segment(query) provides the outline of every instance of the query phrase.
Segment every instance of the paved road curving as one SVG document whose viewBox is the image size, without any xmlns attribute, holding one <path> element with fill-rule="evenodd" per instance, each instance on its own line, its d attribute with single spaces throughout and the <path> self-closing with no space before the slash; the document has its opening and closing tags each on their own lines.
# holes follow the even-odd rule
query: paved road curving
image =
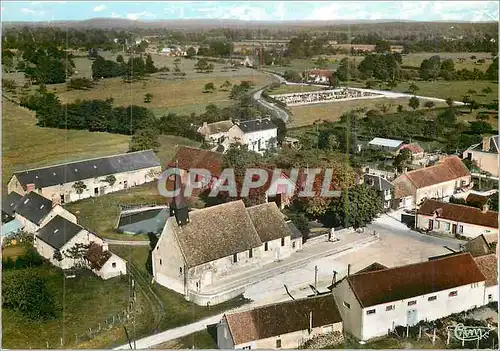
<svg viewBox="0 0 500 351">
<path fill-rule="evenodd" d="M 289 116 L 287 112 L 274 104 L 268 102 L 262 97 L 262 93 L 264 89 L 263 89 L 254 93 L 253 98 L 262 105 L 268 109 L 273 111 L 276 112 L 277 116 L 281 119 L 286 123 L 289 121 Z"/>
</svg>

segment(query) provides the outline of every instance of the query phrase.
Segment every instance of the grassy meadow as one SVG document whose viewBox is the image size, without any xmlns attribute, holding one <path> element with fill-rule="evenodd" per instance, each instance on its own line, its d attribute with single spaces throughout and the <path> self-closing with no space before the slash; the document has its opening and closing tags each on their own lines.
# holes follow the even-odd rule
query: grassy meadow
<svg viewBox="0 0 500 351">
<path fill-rule="evenodd" d="M 122 153 L 128 150 L 130 137 L 125 135 L 84 131 L 80 130 L 68 130 L 52 128 L 43 128 L 36 126 L 35 114 L 29 110 L 19 106 L 4 98 L 2 102 L 2 188 L 5 189 L 7 182 L 15 171 L 71 161 Z"/>
</svg>

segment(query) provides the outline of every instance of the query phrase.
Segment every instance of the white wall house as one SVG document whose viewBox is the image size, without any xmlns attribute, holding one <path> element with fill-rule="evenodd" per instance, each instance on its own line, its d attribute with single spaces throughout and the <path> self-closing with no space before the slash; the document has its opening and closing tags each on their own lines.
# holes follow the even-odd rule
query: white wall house
<svg viewBox="0 0 500 351">
<path fill-rule="evenodd" d="M 328 294 L 321 296 L 294 300 L 263 306 L 250 310 L 240 312 L 225 314 L 217 326 L 217 341 L 219 349 L 297 349 L 306 341 L 316 336 L 336 332 L 342 339 L 342 322 L 339 312 L 332 295 Z"/>
<path fill-rule="evenodd" d="M 56 216 L 35 233 L 34 240 L 34 246 L 40 255 L 48 260 L 54 265 L 62 269 L 68 269 L 78 266 L 91 268 L 91 261 L 96 261 L 95 269 L 91 269 L 103 279 L 108 279 L 119 275 L 126 274 L 126 261 L 108 251 L 108 244 L 101 238 L 95 234 L 90 232 L 79 225 L 60 216 Z M 94 251 L 89 250 L 86 256 L 81 259 L 75 259 L 70 253 L 72 248 L 80 244 L 86 246 L 91 245 L 95 245 L 98 250 Z M 95 255 L 88 255 L 91 251 Z"/>
<path fill-rule="evenodd" d="M 398 326 L 414 325 L 423 320 L 432 321 L 456 313 L 484 305 L 485 283 L 486 279 L 469 253 L 461 253 L 455 255 L 438 258 L 419 263 L 393 268 L 384 268 L 350 275 L 333 286 L 333 294 L 343 320 L 345 331 L 350 333 L 360 340 L 366 340 L 385 335 Z"/>
<path fill-rule="evenodd" d="M 419 208 L 417 212 L 416 227 L 425 230 L 453 235 L 457 234 L 472 239 L 482 235 L 498 233 L 498 212 L 489 211 L 486 205 L 483 209 L 457 204 L 449 203 L 433 200 L 425 200 Z"/>
<path fill-rule="evenodd" d="M 230 133 L 232 138 L 231 142 L 239 142 L 245 145 L 248 145 L 248 149 L 262 154 L 266 149 L 278 146 L 277 145 L 277 137 L 278 127 L 268 118 L 264 118 L 260 119 L 243 121 L 235 121 L 235 126 L 242 132 L 238 133 L 236 132 Z"/>
<path fill-rule="evenodd" d="M 58 215 L 65 218 L 73 223 L 77 222 L 76 216 L 69 212 L 59 205 L 39 194 L 35 192 L 29 192 L 21 198 L 13 210 L 14 218 L 20 222 L 24 232 L 33 234 L 40 228 L 42 227 L 53 218 Z"/>
<path fill-rule="evenodd" d="M 393 182 L 395 199 L 398 200 L 396 207 L 412 209 L 419 205 L 425 199 L 444 199 L 449 197 L 461 190 L 467 190 L 473 186 L 470 172 L 459 158 L 455 156 L 451 156 L 445 158 L 435 165 L 404 173 L 398 177 Z"/>
<path fill-rule="evenodd" d="M 204 122 L 202 126 L 198 128 L 197 132 L 201 134 L 205 137 L 206 141 L 208 141 L 215 144 L 220 143 L 229 138 L 229 134 L 228 133 L 231 128 L 235 124 L 230 120 L 222 121 L 211 123 Z"/>
<path fill-rule="evenodd" d="M 467 158 L 476 162 L 480 169 L 487 172 L 496 177 L 499 175 L 499 147 L 500 145 L 499 140 L 499 135 L 496 136 L 484 137 L 482 143 L 477 144 L 473 145 L 463 152 L 463 159 Z"/>
<path fill-rule="evenodd" d="M 199 304 L 216 304 L 241 294 L 237 289 L 225 293 L 224 285 L 232 284 L 235 277 L 241 278 L 263 265 L 289 256 L 300 248 L 292 242 L 290 228 L 274 202 L 247 208 L 241 200 L 227 203 L 187 213 L 187 207 L 183 207 L 173 202 L 171 206 L 175 213 L 167 221 L 157 244 L 152 253 L 153 277 L 158 283 L 184 295 L 187 299 Z M 213 296 L 218 294 L 218 298 L 206 299 L 199 296 L 209 293 Z"/>
<path fill-rule="evenodd" d="M 11 178 L 8 184 L 8 193 L 15 191 L 22 195 L 31 191 L 35 191 L 57 203 L 67 203 L 90 197 L 94 197 L 121 190 L 155 180 L 161 172 L 160 161 L 152 150 L 145 150 L 136 152 L 63 164 L 17 172 Z M 78 185 L 80 181 L 86 186 L 79 195 L 77 189 Z"/>
</svg>

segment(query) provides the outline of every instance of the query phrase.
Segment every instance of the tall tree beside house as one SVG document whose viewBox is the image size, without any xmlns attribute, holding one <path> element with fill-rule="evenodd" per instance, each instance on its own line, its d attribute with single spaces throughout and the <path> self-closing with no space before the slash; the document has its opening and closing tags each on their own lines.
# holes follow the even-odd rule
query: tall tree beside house
<svg viewBox="0 0 500 351">
<path fill-rule="evenodd" d="M 378 195 L 376 191 L 364 184 L 361 184 L 343 191 L 342 197 L 333 199 L 323 217 L 322 222 L 329 227 L 334 227 L 341 226 L 345 228 L 352 226 L 355 228 L 364 227 L 374 219 L 379 214 L 383 212 L 383 204 L 381 199 Z"/>
<path fill-rule="evenodd" d="M 54 300 L 47 287 L 44 279 L 37 270 L 27 269 L 15 269 L 13 270 L 3 271 L 2 282 L 2 304 L 3 308 L 19 311 L 28 318 L 35 321 L 42 321 L 52 319 L 56 316 L 57 309 Z"/>
<path fill-rule="evenodd" d="M 86 265 L 85 258 L 89 248 L 89 245 L 84 244 L 80 243 L 76 243 L 76 244 L 65 251 L 64 254 L 67 258 L 73 259 L 74 263 L 75 268 L 82 268 L 86 267 Z"/>
<path fill-rule="evenodd" d="M 193 47 L 189 47 L 186 51 L 186 57 L 189 58 L 193 58 L 196 54 L 196 49 Z"/>
<path fill-rule="evenodd" d="M 59 252 L 61 251 L 56 249 L 54 252 L 53 257 L 56 260 L 60 262 L 63 260 L 63 256 L 61 252 Z"/>
<path fill-rule="evenodd" d="M 156 152 L 161 144 L 158 141 L 158 132 L 154 129 L 151 128 L 147 129 L 142 129 L 137 131 L 132 138 L 129 150 L 131 152 L 151 149 Z"/>
<path fill-rule="evenodd" d="M 77 191 L 76 192 L 79 196 L 80 197 L 83 192 L 87 189 L 87 187 L 82 181 L 78 181 L 73 184 L 73 188 Z"/>
<path fill-rule="evenodd" d="M 393 166 L 397 171 L 397 172 L 401 173 L 411 164 L 413 157 L 411 151 L 407 149 L 403 149 L 396 155 L 393 161 Z"/>
</svg>

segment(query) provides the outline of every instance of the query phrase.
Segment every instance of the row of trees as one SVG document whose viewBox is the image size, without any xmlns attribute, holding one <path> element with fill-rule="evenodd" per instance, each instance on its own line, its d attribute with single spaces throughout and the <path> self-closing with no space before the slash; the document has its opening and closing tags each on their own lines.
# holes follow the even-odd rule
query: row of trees
<svg viewBox="0 0 500 351">
<path fill-rule="evenodd" d="M 92 77 L 95 79 L 117 77 L 124 77 L 125 80 L 139 79 L 143 77 L 147 74 L 155 73 L 159 69 L 154 65 L 154 61 L 149 53 L 144 60 L 142 56 L 130 57 L 126 63 L 122 55 L 118 55 L 116 62 L 111 60 L 107 60 L 100 56 L 95 59 L 92 64 Z"/>
<path fill-rule="evenodd" d="M 75 70 L 75 66 L 72 55 L 60 50 L 56 46 L 51 46 L 46 49 L 42 48 L 37 48 L 33 46 L 28 46 L 23 52 L 22 58 L 23 65 L 17 68 L 24 69 L 25 76 L 33 83 L 38 84 L 42 83 L 47 84 L 53 84 L 65 82 L 67 78 L 73 74 Z"/>
</svg>

